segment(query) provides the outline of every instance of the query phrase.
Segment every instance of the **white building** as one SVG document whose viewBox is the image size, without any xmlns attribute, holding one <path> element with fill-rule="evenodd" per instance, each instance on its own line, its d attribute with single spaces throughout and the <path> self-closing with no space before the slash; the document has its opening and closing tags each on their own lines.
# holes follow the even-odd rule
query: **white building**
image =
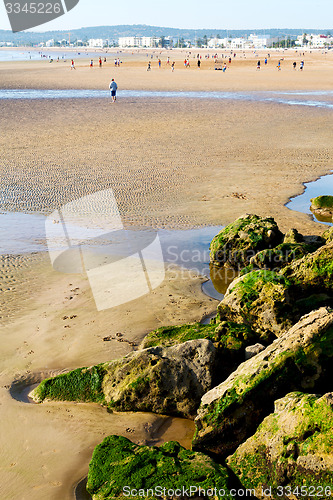
<svg viewBox="0 0 333 500">
<path fill-rule="evenodd" d="M 53 47 L 54 45 L 54 39 L 49 39 L 51 40 L 46 41 L 45 46 L 48 47 Z"/>
<path fill-rule="evenodd" d="M 152 48 L 157 47 L 160 41 L 160 38 L 156 37 L 120 37 L 118 43 L 119 43 L 119 47 L 125 48 L 126 47 L 135 47 Z"/>
<path fill-rule="evenodd" d="M 333 45 L 333 37 L 328 35 L 318 34 L 308 34 L 304 33 L 303 35 L 298 36 L 296 42 L 295 42 L 297 46 L 303 47 L 314 48 L 324 48 Z"/>
<path fill-rule="evenodd" d="M 88 42 L 89 47 L 99 48 L 103 48 L 106 44 L 107 46 L 107 40 L 101 39 L 89 39 Z"/>
</svg>

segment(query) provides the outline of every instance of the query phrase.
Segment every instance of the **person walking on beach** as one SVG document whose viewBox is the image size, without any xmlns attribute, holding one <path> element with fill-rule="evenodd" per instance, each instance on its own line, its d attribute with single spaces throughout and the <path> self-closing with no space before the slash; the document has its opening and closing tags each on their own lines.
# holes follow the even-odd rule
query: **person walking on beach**
<svg viewBox="0 0 333 500">
<path fill-rule="evenodd" d="M 199 58 L 197 61 L 197 67 L 200 69 L 201 62 Z"/>
<path fill-rule="evenodd" d="M 116 100 L 116 92 L 118 87 L 114 79 L 112 79 L 109 88 L 110 88 L 110 92 L 112 100 L 112 102 L 115 102 Z"/>
<path fill-rule="evenodd" d="M 74 69 L 75 71 L 75 68 L 76 70 L 74 61 L 72 58 L 71 63 L 71 70 Z"/>
<path fill-rule="evenodd" d="M 93 60 L 90 60 L 90 66 L 92 69 L 93 65 Z"/>
<path fill-rule="evenodd" d="M 277 67 L 280 72 L 281 69 L 281 62 L 279 59 Z"/>
<path fill-rule="evenodd" d="M 102 60 L 100 56 L 99 58 L 99 66 L 101 69 L 102 65 Z"/>
<path fill-rule="evenodd" d="M 171 65 L 172 72 L 174 72 L 175 66 L 175 62 L 173 61 Z"/>
<path fill-rule="evenodd" d="M 304 60 L 302 60 L 300 64 L 300 70 L 303 71 L 304 65 Z"/>
<path fill-rule="evenodd" d="M 147 71 L 150 71 L 151 69 L 151 65 L 150 61 L 148 62 Z"/>
<path fill-rule="evenodd" d="M 268 61 L 267 57 L 266 57 L 264 62 L 265 64 L 266 66 L 268 62 Z"/>
<path fill-rule="evenodd" d="M 293 69 L 296 70 L 296 69 L 297 64 L 295 60 L 293 63 Z"/>
<path fill-rule="evenodd" d="M 160 69 L 161 67 L 161 61 L 162 60 L 158 59 L 158 65 Z"/>
<path fill-rule="evenodd" d="M 260 69 L 261 65 L 260 67 L 261 64 L 259 59 L 257 62 L 257 70 L 261 70 Z"/>
</svg>

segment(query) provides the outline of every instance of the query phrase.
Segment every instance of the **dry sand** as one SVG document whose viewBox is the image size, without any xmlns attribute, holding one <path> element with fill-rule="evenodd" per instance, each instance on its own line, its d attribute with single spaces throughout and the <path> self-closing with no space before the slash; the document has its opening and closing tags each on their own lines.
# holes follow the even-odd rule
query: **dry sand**
<svg viewBox="0 0 333 500">
<path fill-rule="evenodd" d="M 283 206 L 290 197 L 303 191 L 302 184 L 330 171 L 332 166 L 331 114 L 329 110 L 263 103 L 161 98 L 120 98 L 114 106 L 106 99 L 3 101 L 0 122 L 2 210 L 50 213 L 61 204 L 102 189 L 112 188 L 116 194 L 122 214 L 127 224 L 185 228 L 194 226 L 226 224 L 245 212 L 274 216 L 282 229 L 294 227 L 307 234 L 320 233 L 323 228 L 304 215 L 292 212 Z M 189 446 L 193 424 L 184 421 L 139 414 L 111 415 L 96 405 L 55 404 L 32 405 L 13 399 L 22 397 L 21 385 L 10 389 L 13 380 L 32 382 L 53 372 L 93 364 L 126 354 L 132 348 L 125 342 L 103 342 L 102 337 L 121 331 L 126 339 L 139 343 L 145 333 L 160 326 L 198 320 L 216 307 L 216 302 L 204 296 L 200 290 L 202 278 L 185 273 L 176 277 L 169 272 L 164 283 L 151 294 L 121 307 L 97 313 L 86 278 L 80 275 L 64 275 L 53 271 L 46 255 L 1 257 L 2 334 L 0 404 L 2 430 L 0 491 L 2 500 L 73 499 L 72 485 L 86 474 L 93 447 L 106 435 L 113 433 L 126 435 L 137 442 L 159 442 L 173 438 Z M 254 54 L 236 58 L 225 74 L 213 70 L 212 62 L 204 60 L 200 71 L 195 67 L 186 70 L 181 67 L 185 52 L 171 51 L 171 58 L 177 53 L 175 73 L 166 67 L 164 52 L 162 70 L 157 69 L 156 51 L 152 72 L 146 72 L 146 54 L 122 54 L 123 66 L 116 70 L 111 62 L 102 68 L 89 68 L 86 61 L 77 61 L 77 70 L 71 72 L 67 63 L 30 62 L 0 63 L 0 84 L 2 88 L 107 88 L 110 78 L 115 77 L 120 89 L 217 90 L 333 89 L 332 54 L 305 54 L 305 72 L 291 70 L 295 53 L 273 53 L 267 68 L 256 72 Z M 276 70 L 277 59 L 285 56 L 281 73 Z"/>
</svg>

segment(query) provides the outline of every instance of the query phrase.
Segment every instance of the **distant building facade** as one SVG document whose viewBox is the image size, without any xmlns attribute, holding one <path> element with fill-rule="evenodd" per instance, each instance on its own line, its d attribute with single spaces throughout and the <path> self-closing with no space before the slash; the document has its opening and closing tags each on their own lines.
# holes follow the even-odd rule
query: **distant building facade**
<svg viewBox="0 0 333 500">
<path fill-rule="evenodd" d="M 333 46 L 333 36 L 329 35 L 317 34 L 308 34 L 304 33 L 303 35 L 299 35 L 297 38 L 296 42 L 295 42 L 297 46 L 301 47 L 316 48 L 325 48 Z"/>
<path fill-rule="evenodd" d="M 88 42 L 89 47 L 94 48 L 102 48 L 108 44 L 108 41 L 103 39 L 89 39 Z"/>
<path fill-rule="evenodd" d="M 165 47 L 172 47 L 173 43 L 172 37 L 120 37 L 118 41 L 119 47 L 124 48 L 136 47 L 139 48 L 153 48 L 158 47 L 162 45 Z"/>
</svg>

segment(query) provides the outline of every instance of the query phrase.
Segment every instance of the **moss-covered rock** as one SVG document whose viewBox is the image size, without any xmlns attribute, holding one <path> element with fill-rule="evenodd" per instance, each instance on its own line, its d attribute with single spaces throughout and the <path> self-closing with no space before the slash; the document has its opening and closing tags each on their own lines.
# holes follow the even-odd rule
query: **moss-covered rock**
<svg viewBox="0 0 333 500">
<path fill-rule="evenodd" d="M 318 214 L 322 216 L 327 216 L 332 217 L 333 213 L 333 196 L 329 195 L 322 195 L 311 199 L 311 210 L 316 214 Z"/>
<path fill-rule="evenodd" d="M 251 257 L 261 250 L 268 248 L 273 247 L 282 242 L 283 236 L 273 218 L 266 218 L 250 214 L 246 214 L 227 226 L 216 236 L 213 239 L 210 246 L 210 261 L 215 265 L 219 266 L 227 264 L 235 268 L 243 267 L 249 263 Z"/>
<path fill-rule="evenodd" d="M 322 237 L 326 243 L 328 243 L 333 242 L 333 227 L 331 227 L 325 231 L 324 232 L 322 236 Z"/>
<path fill-rule="evenodd" d="M 212 491 L 207 495 L 220 500 L 231 500 L 228 484 L 228 474 L 225 467 L 216 463 L 210 458 L 203 454 L 190 451 L 185 449 L 176 442 L 169 442 L 159 447 L 138 446 L 127 439 L 119 436 L 109 436 L 99 445 L 95 449 L 89 467 L 87 490 L 92 496 L 94 500 L 113 500 L 119 498 L 125 498 L 132 500 L 144 497 L 148 499 L 160 498 L 164 500 L 192 498 L 198 497 L 198 492 L 194 488 Z M 217 495 L 211 494 L 216 487 Z"/>
<path fill-rule="evenodd" d="M 163 327 L 149 333 L 144 339 L 143 344 L 144 348 L 159 346 L 169 347 L 189 340 L 203 338 L 211 340 L 216 348 L 216 368 L 213 381 L 215 384 L 219 383 L 227 377 L 245 358 L 245 348 L 257 341 L 258 335 L 252 331 L 249 325 L 245 324 L 240 324 L 229 321 L 221 321 L 217 322 L 214 318 L 210 324 L 204 325 L 197 323 L 193 323 L 177 326 Z"/>
<path fill-rule="evenodd" d="M 294 261 L 289 265 L 282 269 L 281 274 L 292 284 L 296 287 L 298 295 L 305 291 L 311 290 L 311 293 L 328 292 L 333 291 L 333 243 L 328 243 L 317 250 L 313 253 L 308 254 L 301 259 Z"/>
<path fill-rule="evenodd" d="M 196 420 L 196 432 L 193 443 L 194 449 L 201 451 L 225 455 L 233 452 L 238 445 L 252 434 L 264 417 L 272 412 L 274 400 L 285 395 L 286 392 L 318 389 L 326 391 L 333 374 L 333 313 L 324 307 L 304 317 L 284 335 L 276 340 L 262 352 L 242 364 L 223 383 L 209 391 L 203 396 Z"/>
<path fill-rule="evenodd" d="M 291 393 L 276 402 L 274 412 L 265 418 L 258 428 L 255 434 L 239 447 L 233 455 L 228 458 L 227 463 L 240 480 L 244 488 L 255 488 L 257 498 L 263 498 L 262 489 L 272 488 L 272 499 L 277 500 L 282 497 L 281 492 L 285 493 L 284 498 L 311 497 L 310 488 L 321 497 L 327 498 L 333 496 L 333 392 L 321 397 L 315 395 L 299 393 Z"/>
<path fill-rule="evenodd" d="M 304 238 L 302 234 L 298 232 L 298 230 L 294 228 L 292 228 L 286 232 L 284 236 L 283 243 L 287 244 L 295 244 L 304 242 Z"/>
<path fill-rule="evenodd" d="M 295 313 L 295 309 L 291 302 L 289 294 L 289 280 L 277 272 L 266 270 L 256 270 L 248 273 L 238 278 L 232 282 L 218 308 L 218 316 L 221 321 L 225 320 L 234 322 L 247 324 L 257 335 L 257 339 L 266 342 L 285 332 L 300 317 Z"/>
<path fill-rule="evenodd" d="M 250 259 L 250 264 L 254 270 L 255 268 L 264 269 L 277 270 L 294 261 L 303 257 L 309 253 L 313 252 L 318 249 L 319 244 L 295 243 L 285 243 L 285 242 L 273 248 L 262 250 Z"/>
<path fill-rule="evenodd" d="M 120 411 L 149 411 L 157 413 L 175 415 L 193 418 L 203 394 L 211 388 L 216 362 L 216 350 L 212 342 L 206 339 L 199 339 L 166 348 L 154 347 L 138 351 L 119 359 L 90 368 L 79 369 L 45 380 L 33 391 L 32 396 L 35 400 L 40 402 L 46 399 L 77 401 L 95 401 L 106 405 L 112 409 Z"/>
</svg>

